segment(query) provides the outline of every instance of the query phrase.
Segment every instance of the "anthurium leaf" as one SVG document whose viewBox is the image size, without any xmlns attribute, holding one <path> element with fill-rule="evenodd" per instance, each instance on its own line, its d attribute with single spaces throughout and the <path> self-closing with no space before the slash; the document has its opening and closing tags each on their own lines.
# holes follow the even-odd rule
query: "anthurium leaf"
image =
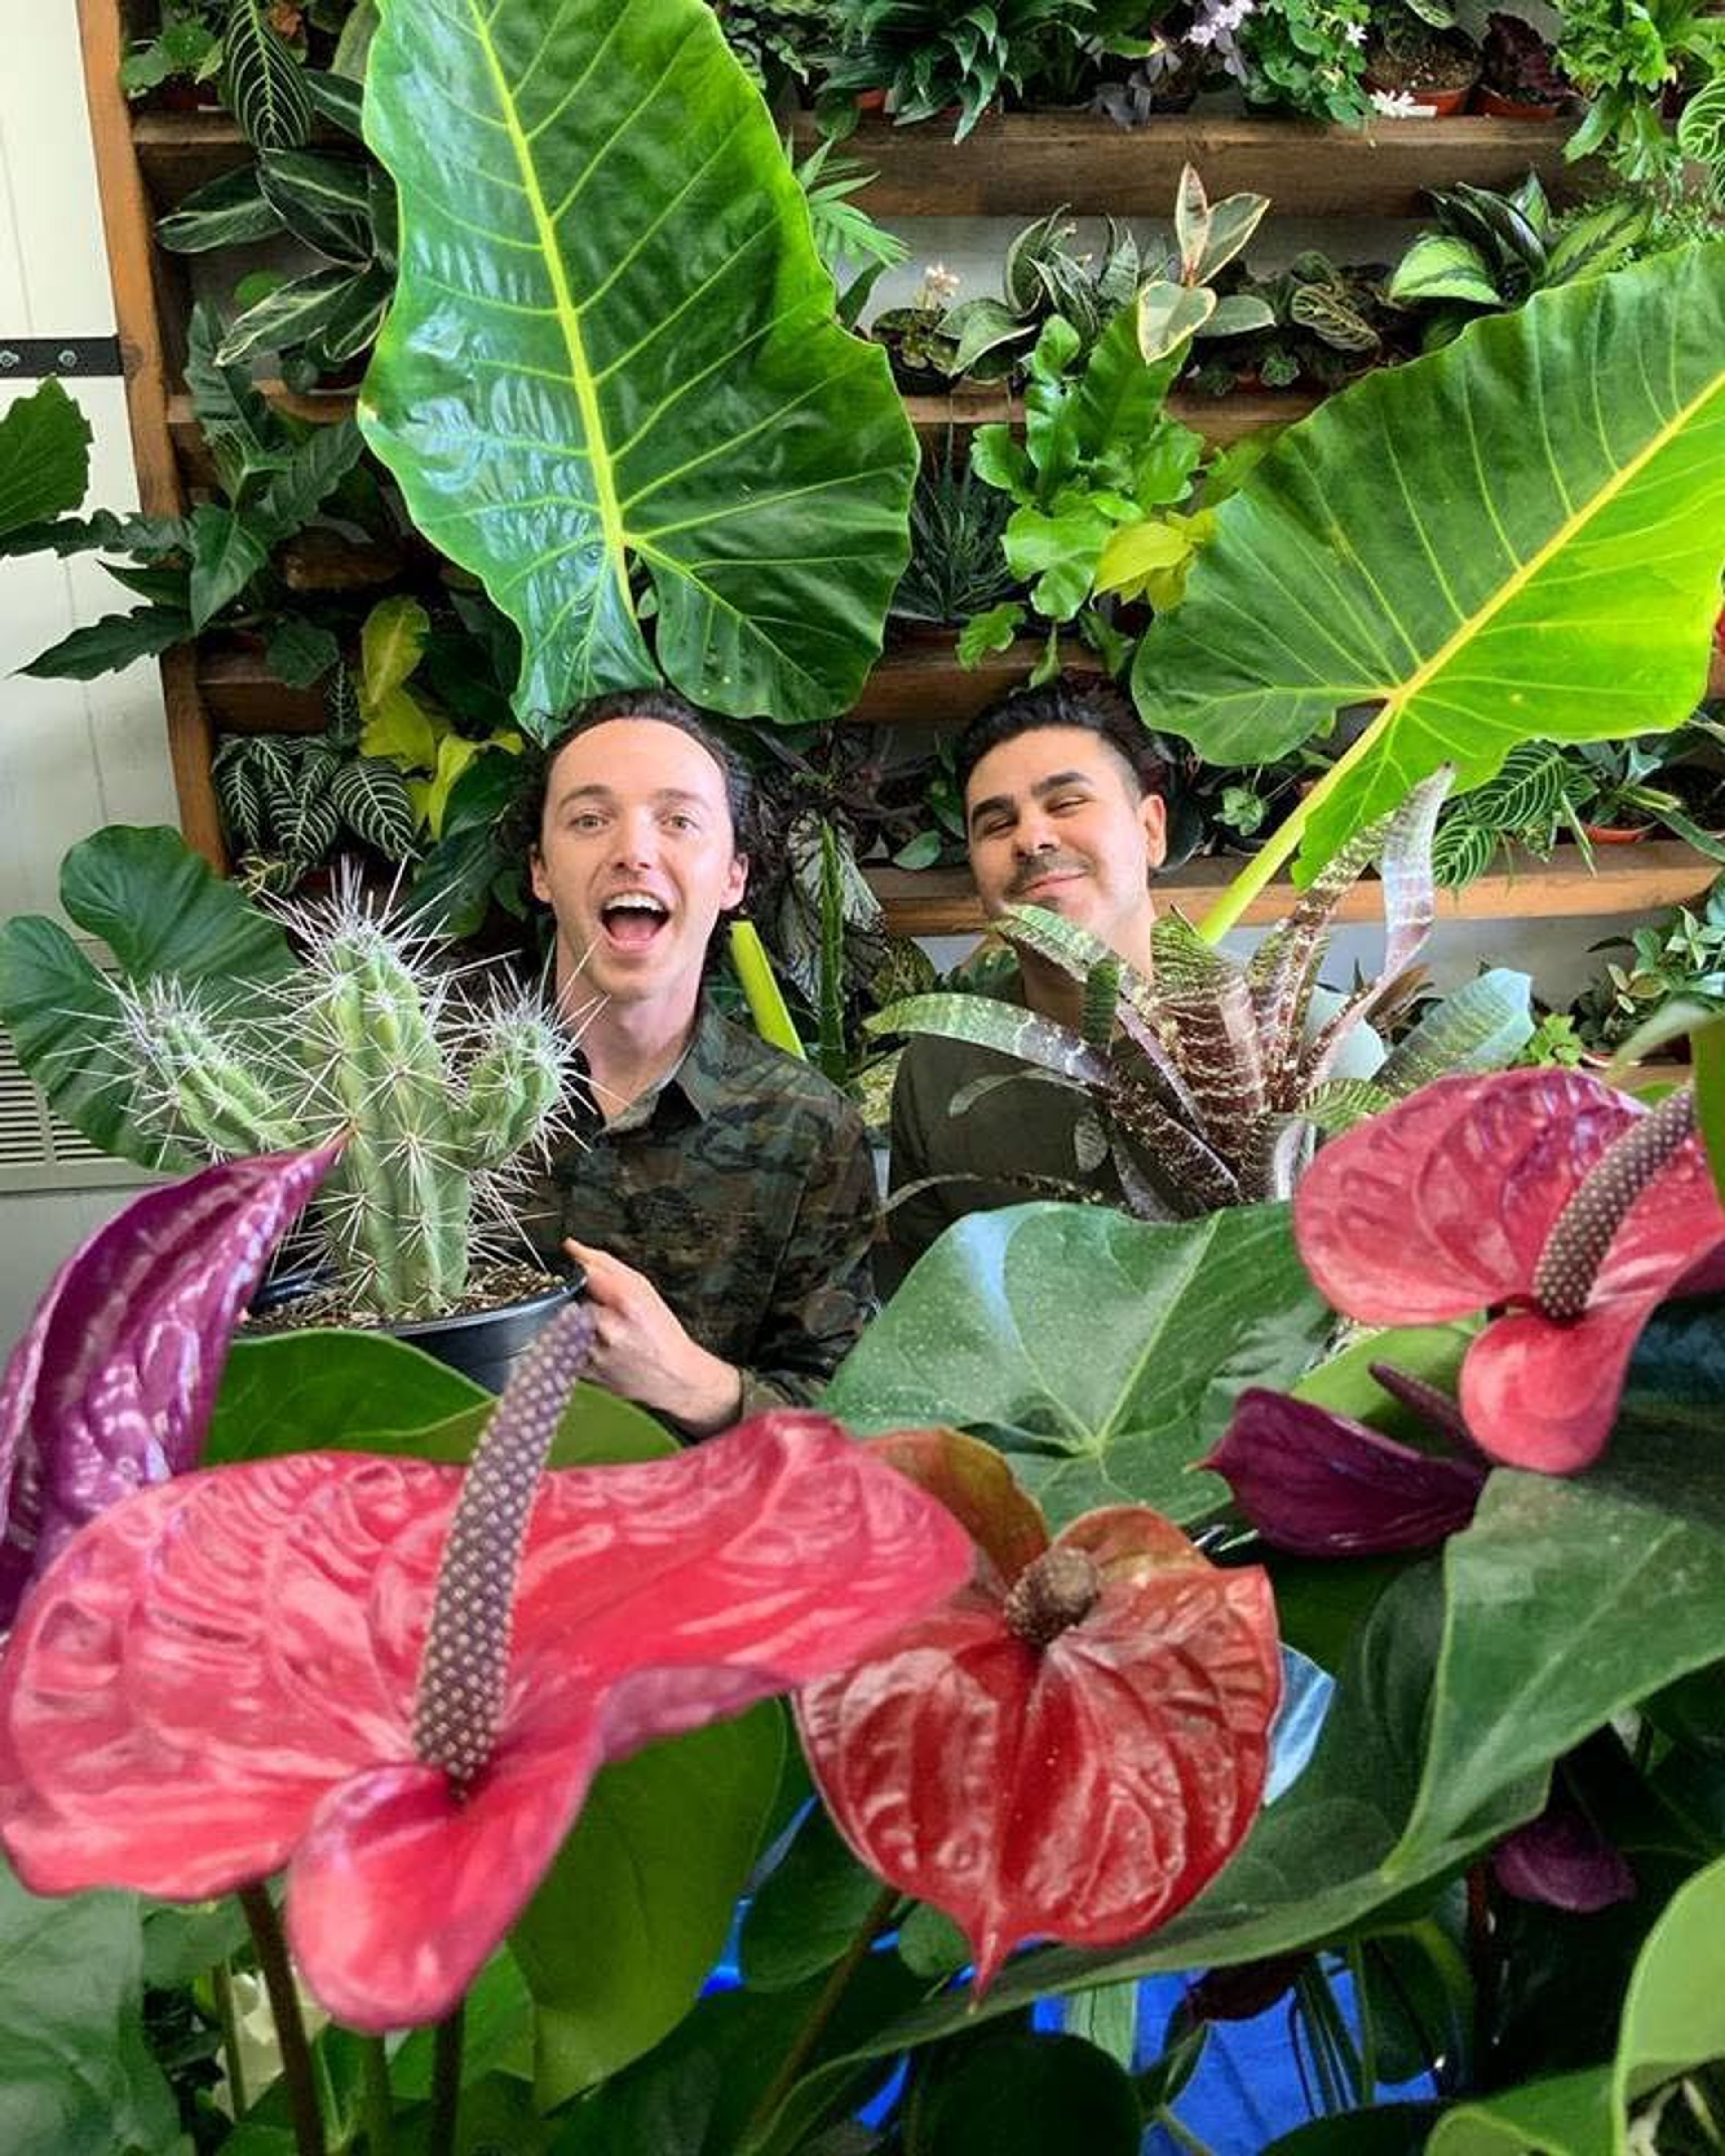
<svg viewBox="0 0 1725 2156">
<path fill-rule="evenodd" d="M 177 2141 L 178 2118 L 173 2095 L 146 2042 L 142 2020 L 143 1945 L 140 1902 L 130 1894 L 89 1893 L 71 1899 L 33 1897 L 0 1861 L 0 2121 L 8 2149 L 59 2156 L 110 2156 L 116 2149 L 167 2149 Z"/>
<path fill-rule="evenodd" d="M 1698 2065 L 1725 2057 L 1725 1861 L 1717 1861 L 1685 1882 L 1656 1921 L 1641 1948 L 1625 1998 L 1611 2084 L 1612 2126 L 1616 2137 L 1626 2136 L 1635 2101 L 1666 2081 Z"/>
<path fill-rule="evenodd" d="M 1435 2106 L 1426 2102 L 1373 2105 L 1370 2108 L 1317 2118 L 1266 2146 L 1260 2156 L 1421 2156 L 1436 2116 Z"/>
<path fill-rule="evenodd" d="M 1286 1385 L 1315 1358 L 1328 1324 L 1297 1260 L 1284 1206 L 1237 1207 L 1191 1223 L 1142 1224 L 1101 1208 L 1039 1204 L 974 1214 L 950 1228 L 920 1261 L 835 1376 L 827 1399 L 830 1411 L 860 1432 L 939 1424 L 973 1430 L 1009 1451 L 1015 1475 L 1056 1526 L 1097 1505 L 1142 1502 L 1179 1522 L 1199 1519 L 1225 1500 L 1223 1484 L 1193 1468 L 1219 1437 L 1236 1394 L 1248 1384 Z"/>
<path fill-rule="evenodd" d="M 605 1769 L 596 1779 L 575 1827 L 509 1938 L 537 2007 L 535 2095 L 545 2110 L 598 2083 L 649 2051 L 687 2013 L 719 1953 L 774 1801 L 786 1740 L 783 1709 L 768 1700 L 741 1717 L 662 1742 Z"/>
<path fill-rule="evenodd" d="M 172 830 L 110 827 L 71 849 L 62 868 L 61 904 L 77 926 L 109 946 L 122 973 L 136 981 L 161 973 L 239 992 L 245 983 L 280 978 L 294 963 L 280 926 L 249 906 L 236 886 L 223 880 Z M 175 1163 L 135 1113 L 137 1067 L 124 1045 L 112 988 L 60 925 L 43 916 L 18 916 L 0 927 L 0 1013 L 25 1070 L 43 1088 L 54 1110 L 100 1150 L 150 1166 Z"/>
<path fill-rule="evenodd" d="M 1454 2107 L 1439 2119 L 1425 2146 L 1428 2156 L 1615 2156 L 1609 2123 L 1609 2068 L 1598 2066 L 1538 2081 Z"/>
<path fill-rule="evenodd" d="M 1057 2156 L 1081 2148 L 1090 2156 L 1135 2156 L 1144 2137 L 1137 2097 L 1128 2074 L 1098 2047 L 1074 2035 L 1020 2030 L 999 2033 L 935 2060 L 929 2072 L 919 2081 L 906 2108 L 902 2135 L 906 2156 Z"/>
<path fill-rule="evenodd" d="M 1569 742 L 1670 728 L 1688 716 L 1703 685 L 1709 629 L 1717 608 L 1725 483 L 1725 244 L 1670 252 L 1627 270 L 1538 295 L 1524 309 L 1481 321 L 1440 353 L 1367 377 L 1285 434 L 1217 517 L 1181 607 L 1155 622 L 1140 644 L 1132 682 L 1139 706 L 1220 764 L 1257 763 L 1288 752 L 1351 704 L 1383 706 L 1342 765 L 1316 789 L 1302 826 L 1302 878 L 1446 760 L 1463 789 L 1485 782 L 1530 735 Z"/>
<path fill-rule="evenodd" d="M 765 108 L 701 0 L 389 1 L 368 60 L 366 133 L 401 193 L 401 285 L 367 378 L 361 418 L 373 449 L 398 475 L 416 524 L 478 576 L 524 634 L 516 708 L 524 719 L 655 674 L 629 588 L 631 561 L 644 567 L 657 601 L 657 665 L 698 703 L 795 724 L 824 719 L 853 703 L 878 645 L 886 603 L 907 558 L 906 516 L 917 451 L 882 351 L 845 333 L 833 318 L 833 288 L 810 241 L 807 209 Z"/>
<path fill-rule="evenodd" d="M 881 1897 L 881 1882 L 860 1863 L 838 1834 L 822 1804 L 812 1802 L 785 1855 L 751 1897 L 742 1926 L 739 1956 L 743 1982 L 752 1989 L 771 1991 L 791 1988 L 837 1962 L 859 1936 Z"/>
<path fill-rule="evenodd" d="M 0 418 L 0 533 L 10 532 L 77 508 L 83 500 L 88 482 L 90 425 L 80 409 L 57 380 L 44 380 L 30 395 L 16 398 Z"/>
<path fill-rule="evenodd" d="M 1493 1474 L 1472 1525 L 1447 1543 L 1444 1558 L 1448 1602 L 1445 1653 L 1431 1704 L 1430 1734 L 1423 1781 L 1395 1863 L 1420 1859 L 1515 1779 L 1534 1771 L 1650 1692 L 1719 1656 L 1725 1643 L 1725 1473 L 1694 1446 L 1687 1421 L 1647 1399 L 1633 1372 L 1611 1450 L 1587 1475 L 1564 1478 L 1502 1470 Z"/>
</svg>

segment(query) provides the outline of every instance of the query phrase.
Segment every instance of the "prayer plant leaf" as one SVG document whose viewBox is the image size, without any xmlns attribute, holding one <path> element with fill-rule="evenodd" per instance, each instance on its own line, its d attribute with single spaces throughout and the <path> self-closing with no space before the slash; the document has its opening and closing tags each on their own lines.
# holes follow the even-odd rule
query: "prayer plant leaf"
<svg viewBox="0 0 1725 2156">
<path fill-rule="evenodd" d="M 516 706 L 524 721 L 563 711 L 583 696 L 655 677 L 630 576 L 639 567 L 652 585 L 657 666 L 704 706 L 788 724 L 824 720 L 853 703 L 879 645 L 885 607 L 907 557 L 906 516 L 917 451 L 882 351 L 844 332 L 834 318 L 833 286 L 811 244 L 807 208 L 764 106 L 700 0 L 390 1 L 370 54 L 367 137 L 400 189 L 402 277 L 361 403 L 367 441 L 398 477 L 418 527 L 485 584 L 524 635 Z"/>
<path fill-rule="evenodd" d="M 1247 1384 L 1288 1384 L 1315 1359 L 1328 1327 L 1324 1310 L 1296 1262 L 1285 1206 L 1237 1207 L 1197 1222 L 1140 1224 L 1106 1209 L 1041 1203 L 974 1214 L 952 1226 L 924 1256 L 835 1376 L 827 1398 L 830 1411 L 861 1432 L 941 1424 L 977 1432 L 1010 1454 L 1014 1474 L 1057 1527 L 1096 1505 L 1140 1502 L 1183 1523 L 1203 1517 L 1224 1500 L 1223 1485 L 1194 1467 L 1220 1436 L 1235 1395 Z"/>
<path fill-rule="evenodd" d="M 1141 709 L 1219 764 L 1259 764 L 1328 729 L 1343 706 L 1381 704 L 1364 733 L 1305 804 L 1301 874 L 1306 876 L 1445 760 L 1464 789 L 1481 784 L 1530 736 L 1569 742 L 1673 727 L 1702 694 L 1725 538 L 1725 244 L 1670 252 L 1631 269 L 1538 295 L 1523 308 L 1480 322 L 1441 352 L 1368 376 L 1283 434 L 1240 490 L 1223 503 L 1180 608 L 1158 619 L 1139 645 L 1132 685 Z"/>
</svg>

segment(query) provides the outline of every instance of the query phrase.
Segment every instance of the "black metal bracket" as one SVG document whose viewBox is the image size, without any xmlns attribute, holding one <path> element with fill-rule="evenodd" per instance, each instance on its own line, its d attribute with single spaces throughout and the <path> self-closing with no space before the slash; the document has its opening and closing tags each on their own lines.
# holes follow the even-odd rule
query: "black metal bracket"
<svg viewBox="0 0 1725 2156">
<path fill-rule="evenodd" d="M 0 336 L 0 382 L 8 378 L 79 377 L 120 377 L 123 372 L 118 336 L 34 338 Z"/>
</svg>

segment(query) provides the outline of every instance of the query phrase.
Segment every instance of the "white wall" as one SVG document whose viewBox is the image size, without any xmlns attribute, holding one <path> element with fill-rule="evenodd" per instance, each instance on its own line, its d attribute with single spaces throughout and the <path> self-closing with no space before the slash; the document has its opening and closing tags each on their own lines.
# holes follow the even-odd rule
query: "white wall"
<svg viewBox="0 0 1725 2156">
<path fill-rule="evenodd" d="M 14 670 L 74 628 L 135 603 L 94 563 L 34 557 L 0 565 L 0 912 L 54 911 L 59 859 L 73 842 L 107 822 L 177 823 L 160 688 L 152 663 L 88 684 L 27 680 Z M 106 336 L 116 329 L 72 0 L 0 0 L 0 337 Z M 0 1352 L 11 1346 L 53 1268 L 120 1200 L 121 1168 L 111 1190 L 0 1192 Z M 122 385 L 116 378 L 68 384 L 94 427 L 90 503 L 119 510 L 137 506 Z M 0 411 L 35 385 L 0 378 Z"/>
</svg>

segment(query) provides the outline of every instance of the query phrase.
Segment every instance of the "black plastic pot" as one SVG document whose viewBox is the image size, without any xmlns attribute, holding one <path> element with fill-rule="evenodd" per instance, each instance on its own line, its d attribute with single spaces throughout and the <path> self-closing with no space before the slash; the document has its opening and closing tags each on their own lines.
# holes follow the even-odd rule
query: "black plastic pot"
<svg viewBox="0 0 1725 2156">
<path fill-rule="evenodd" d="M 578 1270 L 571 1277 L 534 1296 L 495 1310 L 392 1323 L 378 1329 L 413 1345 L 492 1393 L 501 1393 L 538 1335 L 566 1306 L 584 1292 L 586 1277 Z"/>
<path fill-rule="evenodd" d="M 585 1291 L 585 1276 L 576 1267 L 567 1277 L 532 1296 L 492 1310 L 390 1322 L 369 1328 L 409 1343 L 488 1390 L 500 1394 L 537 1335 L 566 1305 Z M 259 1312 L 280 1309 L 326 1283 L 328 1276 L 315 1267 L 300 1267 L 266 1281 L 252 1299 L 251 1308 Z"/>
</svg>

